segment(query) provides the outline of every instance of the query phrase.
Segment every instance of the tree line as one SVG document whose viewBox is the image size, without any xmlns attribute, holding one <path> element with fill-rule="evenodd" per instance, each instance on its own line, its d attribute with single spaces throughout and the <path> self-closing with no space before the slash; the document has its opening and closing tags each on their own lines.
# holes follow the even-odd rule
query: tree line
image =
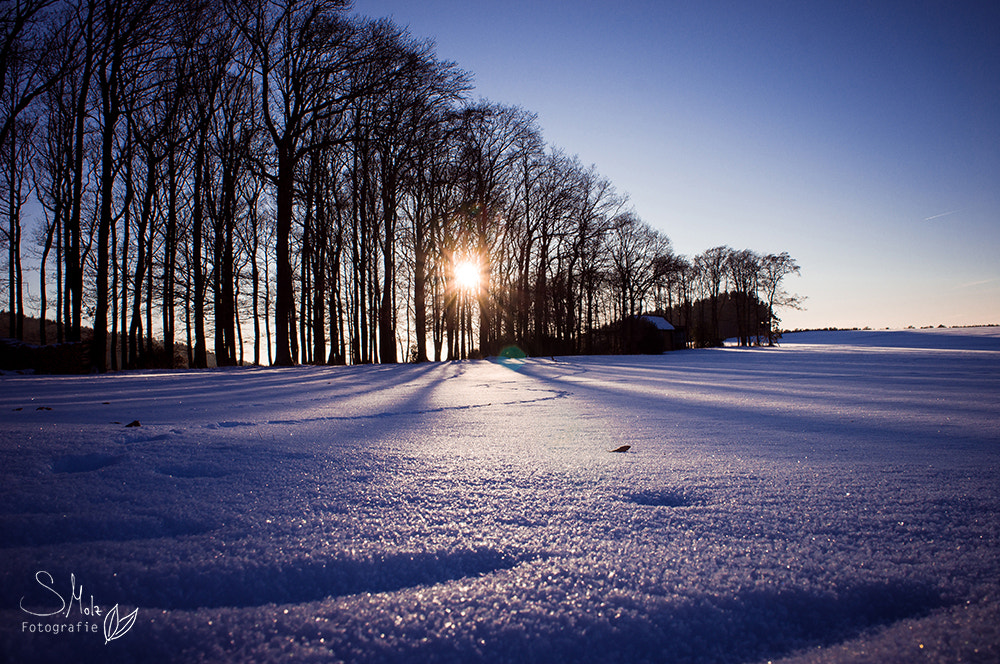
<svg viewBox="0 0 1000 664">
<path fill-rule="evenodd" d="M 330 0 L 10 0 L 0 10 L 0 184 L 11 337 L 24 338 L 25 289 L 23 253 L 39 265 L 36 307 L 40 319 L 55 317 L 57 341 L 80 341 L 84 320 L 93 324 L 92 360 L 98 369 L 208 364 L 210 352 L 218 365 L 426 361 L 494 354 L 510 343 L 534 354 L 594 352 L 594 331 L 654 309 L 698 330 L 697 343 L 718 342 L 720 307 L 739 301 L 742 342 L 773 339 L 778 307 L 797 304 L 782 288 L 782 278 L 799 268 L 787 254 L 759 254 L 716 247 L 690 260 L 674 253 L 669 238 L 642 220 L 606 177 L 544 141 L 534 115 L 519 107 L 471 98 L 471 77 L 456 64 L 438 59 L 432 41 L 416 38 L 390 20 L 354 16 L 347 1 Z M 38 222 L 30 238 L 21 238 L 34 200 Z M 476 266 L 476 283 L 457 278 L 457 265 Z"/>
</svg>

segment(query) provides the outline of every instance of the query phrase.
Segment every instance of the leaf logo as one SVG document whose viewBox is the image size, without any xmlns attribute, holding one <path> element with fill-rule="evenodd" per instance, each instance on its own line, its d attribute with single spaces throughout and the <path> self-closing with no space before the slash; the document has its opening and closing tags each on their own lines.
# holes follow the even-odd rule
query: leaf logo
<svg viewBox="0 0 1000 664">
<path fill-rule="evenodd" d="M 138 608 L 123 618 L 119 619 L 119 612 L 117 604 L 105 615 L 104 626 L 104 633 L 106 641 L 106 645 L 112 640 L 118 639 L 130 630 L 136 620 Z"/>
</svg>

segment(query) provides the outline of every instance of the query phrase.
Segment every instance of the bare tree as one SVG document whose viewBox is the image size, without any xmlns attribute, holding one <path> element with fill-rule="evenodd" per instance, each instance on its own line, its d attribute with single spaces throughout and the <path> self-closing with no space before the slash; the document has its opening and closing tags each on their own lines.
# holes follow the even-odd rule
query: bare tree
<svg viewBox="0 0 1000 664">
<path fill-rule="evenodd" d="M 215 350 L 217 363 L 221 366 L 236 364 L 237 330 L 235 237 L 243 203 L 240 196 L 241 182 L 251 176 L 251 152 L 257 145 L 257 116 L 253 103 L 253 92 L 244 71 L 230 70 L 231 44 L 213 54 L 213 71 L 220 77 L 212 119 L 214 123 L 211 150 L 217 173 L 206 189 L 212 204 L 208 206 L 213 220 L 212 254 L 214 267 L 213 286 L 215 313 Z"/>
<path fill-rule="evenodd" d="M 363 53 L 355 28 L 342 14 L 347 4 L 340 0 L 242 0 L 240 27 L 253 49 L 255 73 L 263 100 L 261 107 L 264 126 L 271 139 L 278 161 L 275 175 L 277 283 L 275 310 L 276 326 L 276 364 L 289 366 L 295 362 L 290 343 L 295 331 L 295 312 L 291 246 L 296 171 L 300 160 L 311 151 L 324 147 L 309 140 L 320 135 L 313 131 L 315 127 L 345 113 L 353 99 L 365 92 L 353 86 L 349 72 Z"/>
<path fill-rule="evenodd" d="M 20 0 L 4 3 L 0 8 L 0 114 L 0 144 L 5 144 L 21 113 L 65 75 L 75 65 L 73 56 L 77 41 L 75 34 L 59 0 Z"/>
<path fill-rule="evenodd" d="M 116 223 L 114 207 L 116 168 L 115 142 L 119 121 L 126 107 L 124 99 L 126 95 L 133 94 L 135 81 L 130 81 L 126 76 L 130 59 L 143 56 L 142 51 L 152 47 L 150 37 L 157 29 L 155 4 L 157 0 L 134 0 L 130 2 L 115 2 L 103 0 L 98 11 L 100 34 L 99 46 L 96 52 L 95 71 L 98 84 L 101 133 L 100 211 L 98 222 L 96 273 L 96 298 L 92 360 L 100 372 L 107 369 L 107 357 L 109 294 L 108 276 L 112 225 Z"/>
<path fill-rule="evenodd" d="M 612 221 L 611 233 L 608 244 L 614 278 L 611 282 L 617 291 L 618 318 L 631 318 L 643 312 L 645 299 L 655 284 L 657 276 L 657 259 L 669 251 L 669 241 L 637 217 L 631 210 L 615 217 Z"/>
<path fill-rule="evenodd" d="M 706 322 L 702 316 L 700 330 L 696 331 L 699 345 L 708 346 L 717 346 L 722 344 L 719 315 L 720 311 L 722 286 L 726 276 L 726 269 L 728 256 L 731 252 L 731 248 L 724 246 L 716 246 L 695 257 L 694 263 L 702 288 L 702 312 L 707 299 L 711 318 Z"/>
<path fill-rule="evenodd" d="M 573 205 L 568 220 L 570 225 L 566 233 L 566 249 L 561 320 L 563 339 L 571 345 L 574 352 L 586 352 L 589 348 L 583 345 L 583 331 L 595 329 L 597 321 L 600 277 L 606 270 L 605 242 L 613 219 L 621 213 L 627 202 L 626 198 L 618 194 L 610 180 L 598 173 L 595 166 L 585 169 L 577 167 L 573 187 Z M 586 343 L 590 343 L 590 334 Z"/>
<path fill-rule="evenodd" d="M 800 296 L 787 293 L 784 289 L 782 283 L 785 277 L 790 274 L 800 274 L 800 268 L 786 251 L 779 254 L 768 254 L 762 257 L 759 282 L 768 310 L 767 340 L 769 345 L 773 345 L 780 336 L 776 327 L 780 320 L 775 313 L 779 307 L 786 307 L 796 309 L 800 309 L 804 298 Z"/>
<path fill-rule="evenodd" d="M 394 73 L 377 96 L 372 121 L 372 140 L 377 157 L 380 183 L 383 241 L 382 299 L 379 308 L 379 352 L 382 362 L 397 362 L 396 327 L 394 298 L 397 289 L 395 240 L 397 233 L 397 216 L 406 182 L 415 168 L 416 156 L 422 148 L 427 133 L 440 119 L 439 109 L 446 108 L 459 99 L 468 86 L 468 77 L 452 64 L 438 62 L 434 55 L 432 42 L 415 40 L 390 22 L 380 21 L 372 25 L 371 38 L 381 42 L 377 51 L 384 59 L 377 66 Z M 418 279 L 421 299 L 426 268 L 421 264 Z M 422 243 L 418 247 L 422 260 L 426 248 Z M 420 239 L 423 240 L 421 221 Z"/>
<path fill-rule="evenodd" d="M 20 118 L 8 132 L 4 143 L 0 145 L 0 159 L 4 182 L 3 194 L 0 200 L 6 198 L 3 206 L 8 222 L 3 230 L 8 250 L 9 300 L 9 330 L 12 337 L 19 339 L 24 338 L 24 291 L 22 261 L 22 232 L 21 213 L 27 199 L 31 194 L 32 184 L 30 170 L 34 149 L 35 122 Z"/>
<path fill-rule="evenodd" d="M 757 334 L 759 327 L 759 313 L 757 300 L 758 280 L 760 268 L 760 258 L 753 250 L 731 250 L 727 258 L 728 278 L 731 286 L 729 295 L 735 309 L 738 341 L 741 346 L 749 346 L 751 342 L 751 337 Z"/>
<path fill-rule="evenodd" d="M 530 143 L 529 137 L 534 132 L 535 116 L 521 108 L 487 103 L 482 103 L 468 108 L 464 113 L 462 164 L 467 187 L 466 200 L 466 219 L 474 253 L 480 269 L 480 283 L 478 292 L 480 351 L 484 353 L 494 352 L 493 346 L 497 336 L 491 278 L 493 271 L 493 253 L 503 232 L 505 221 L 502 214 L 517 182 L 517 167 L 523 147 Z"/>
<path fill-rule="evenodd" d="M 529 300 L 524 303 L 525 313 L 532 318 L 532 339 L 535 352 L 556 351 L 550 347 L 556 335 L 552 323 L 557 314 L 556 298 L 552 297 L 550 282 L 559 274 L 560 243 L 569 234 L 570 216 L 575 208 L 576 181 L 580 171 L 578 162 L 559 151 L 553 150 L 529 162 L 529 153 L 524 156 L 524 185 L 526 193 L 525 233 L 534 238 L 525 238 L 532 262 L 527 268 L 530 272 Z"/>
<path fill-rule="evenodd" d="M 29 177 L 30 165 L 34 157 L 34 138 L 36 119 L 24 116 L 34 102 L 61 79 L 72 61 L 57 59 L 60 54 L 72 55 L 75 43 L 66 21 L 57 18 L 59 5 L 55 0 L 21 0 L 0 5 L 0 156 L 4 176 L 3 211 L 8 220 L 3 229 L 8 251 L 9 330 L 12 336 L 23 339 L 24 293 L 21 244 L 22 238 L 21 212 L 30 193 L 31 181 Z"/>
<path fill-rule="evenodd" d="M 66 107 L 67 96 L 64 89 L 67 84 L 66 76 L 45 95 L 42 115 L 44 119 L 39 127 L 37 164 L 33 171 L 35 192 L 45 214 L 45 222 L 42 242 L 43 248 L 40 265 L 40 341 L 46 343 L 47 294 L 46 268 L 49 254 L 55 247 L 56 287 L 56 321 L 57 341 L 62 343 L 64 334 L 62 313 L 63 291 L 63 232 L 72 202 L 72 155 L 73 117 Z"/>
</svg>

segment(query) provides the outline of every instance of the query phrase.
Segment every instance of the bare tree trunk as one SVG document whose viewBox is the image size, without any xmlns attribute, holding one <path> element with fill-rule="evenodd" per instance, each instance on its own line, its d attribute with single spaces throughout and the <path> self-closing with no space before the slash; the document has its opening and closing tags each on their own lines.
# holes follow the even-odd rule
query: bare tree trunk
<svg viewBox="0 0 1000 664">
<path fill-rule="evenodd" d="M 120 71 L 122 64 L 124 46 L 117 34 L 117 26 L 113 27 L 110 60 L 101 71 L 101 89 L 103 122 L 101 164 L 101 190 L 96 269 L 96 303 L 94 321 L 94 333 L 91 359 L 99 372 L 107 371 L 108 271 L 110 233 L 113 222 L 114 172 L 114 143 L 115 131 L 120 112 Z"/>
<path fill-rule="evenodd" d="M 264 291 L 264 318 L 268 363 L 269 367 L 274 364 L 272 353 L 272 342 L 271 327 L 270 323 L 271 319 L 270 313 L 271 309 L 271 295 L 270 262 L 269 258 L 265 254 L 264 269 L 264 282 L 265 286 Z"/>
<path fill-rule="evenodd" d="M 254 321 L 254 354 L 253 365 L 260 365 L 260 342 L 261 336 L 259 306 L 260 285 L 259 262 L 259 227 L 256 206 L 256 198 L 251 205 L 250 211 L 252 227 L 250 240 L 251 250 L 250 254 L 251 268 L 252 298 L 252 312 Z"/>
<path fill-rule="evenodd" d="M 203 246 L 204 202 L 203 189 L 205 150 L 205 136 L 207 119 L 199 132 L 193 169 L 192 210 L 192 251 L 193 263 L 192 267 L 193 289 L 192 299 L 194 322 L 194 367 L 199 368 L 207 368 L 207 343 L 205 331 L 205 277 L 202 256 Z"/>
<path fill-rule="evenodd" d="M 234 237 L 236 210 L 236 173 L 230 171 L 228 183 L 224 177 L 225 190 L 224 241 L 222 260 L 222 301 L 224 305 L 224 310 L 216 314 L 222 317 L 223 339 L 227 354 L 227 359 L 231 365 L 237 363 L 236 349 L 237 345 L 237 337 L 236 333 L 238 326 L 236 305 L 237 297 L 236 289 L 238 276 L 236 272 L 234 249 Z"/>
<path fill-rule="evenodd" d="M 315 199 L 315 224 L 312 273 L 313 278 L 312 323 L 311 335 L 312 339 L 312 361 L 316 364 L 323 364 L 326 360 L 326 285 L 327 223 L 325 194 L 322 187 L 317 187 L 317 195 Z"/>
<path fill-rule="evenodd" d="M 214 277 L 213 284 L 215 311 L 215 343 L 216 361 L 218 366 L 231 366 L 236 364 L 234 247 L 233 240 L 236 210 L 236 173 L 237 167 L 233 162 L 233 156 L 231 149 L 224 149 L 221 159 L 222 176 L 220 193 L 216 213 L 213 248 Z M 206 172 L 206 179 L 210 173 Z"/>
<path fill-rule="evenodd" d="M 427 264 L 427 249 L 425 245 L 425 230 L 422 218 L 423 212 L 419 205 L 415 214 L 416 220 L 414 247 L 414 276 L 413 291 L 415 315 L 415 331 L 417 352 L 415 358 L 415 362 L 427 362 L 427 321 L 426 298 Z"/>
<path fill-rule="evenodd" d="M 390 168 L 383 168 L 382 199 L 383 224 L 384 228 L 383 261 L 383 281 L 381 301 L 379 307 L 379 353 L 381 362 L 394 364 L 398 362 L 394 297 L 395 275 L 396 191 L 395 177 Z M 385 171 L 390 171 L 388 177 Z"/>
<path fill-rule="evenodd" d="M 147 171 L 142 207 L 140 211 L 136 240 L 137 258 L 133 279 L 134 287 L 133 293 L 131 326 L 129 330 L 129 366 L 139 369 L 142 338 L 141 309 L 142 301 L 142 282 L 148 269 L 146 259 L 148 249 L 146 235 L 150 219 L 153 213 L 153 200 L 155 195 L 156 179 L 156 169 L 155 160 L 151 155 L 147 155 L 146 165 Z"/>
<path fill-rule="evenodd" d="M 80 88 L 76 99 L 74 148 L 73 153 L 73 184 L 72 207 L 65 230 L 66 234 L 66 313 L 67 339 L 72 342 L 81 340 L 81 329 L 83 276 L 81 252 L 81 226 L 83 204 L 84 156 L 87 150 L 86 122 L 88 115 L 88 101 L 94 66 L 94 14 L 96 3 L 87 3 L 88 13 L 82 28 L 86 46 Z"/>
<path fill-rule="evenodd" d="M 39 267 L 40 277 L 40 327 L 39 332 L 41 345 L 45 345 L 47 341 L 46 327 L 47 305 L 46 266 L 49 254 L 54 242 L 59 237 L 59 219 L 61 213 L 57 212 L 54 220 L 47 230 Z M 59 252 L 57 247 L 57 270 L 59 263 Z M 57 289 L 58 287 L 58 276 L 57 278 Z M 57 340 L 61 343 L 61 338 Z M 59 298 L 57 294 L 57 303 Z"/>
<path fill-rule="evenodd" d="M 292 366 L 295 362 L 291 348 L 295 330 L 295 315 L 293 277 L 290 253 L 290 241 L 293 211 L 294 170 L 295 170 L 294 148 L 287 139 L 278 143 L 278 166 L 276 182 L 276 289 L 275 313 L 276 329 L 276 351 L 275 364 L 282 366 Z"/>
<path fill-rule="evenodd" d="M 312 263 L 314 250 L 312 237 L 313 213 L 312 207 L 307 201 L 306 206 L 306 215 L 299 258 L 300 288 L 300 313 L 298 320 L 299 349 L 301 347 L 301 363 L 312 363 L 310 339 L 310 320 L 311 312 L 310 305 L 312 292 L 310 268 Z"/>
<path fill-rule="evenodd" d="M 173 368 L 174 359 L 175 315 L 174 307 L 175 303 L 176 267 L 177 257 L 178 230 L 177 216 L 178 212 L 177 167 L 173 148 L 168 158 L 168 210 L 163 253 L 162 307 L 164 362 L 166 367 Z M 152 332 L 150 323 L 147 330 L 147 336 L 150 340 L 147 345 L 152 356 Z M 196 263 L 200 258 L 195 257 Z"/>
<path fill-rule="evenodd" d="M 63 267 L 64 263 L 63 240 L 63 229 L 65 225 L 63 218 L 66 209 L 62 209 L 62 214 L 56 216 L 58 221 L 55 226 L 56 240 L 56 314 L 55 318 L 56 324 L 56 341 L 60 344 L 64 342 L 64 319 L 62 315 L 64 300 Z M 59 228 L 61 223 L 63 228 Z"/>
<path fill-rule="evenodd" d="M 20 225 L 21 192 L 22 182 L 17 158 L 18 154 L 20 133 L 20 124 L 16 122 L 7 135 L 7 145 L 9 162 L 7 167 L 8 205 L 8 222 L 7 239 L 8 243 L 9 333 L 13 338 L 23 339 L 22 276 L 20 257 L 21 230 Z"/>
<path fill-rule="evenodd" d="M 129 274 L 129 264 L 128 259 L 130 244 L 131 210 L 131 205 L 134 195 L 134 187 L 131 155 L 128 155 L 126 165 L 126 181 L 127 191 L 124 206 L 125 212 L 123 220 L 123 232 L 121 266 L 120 323 L 120 346 L 121 368 L 128 368 L 129 346 L 128 326 Z"/>
<path fill-rule="evenodd" d="M 145 357 L 148 363 L 153 357 L 152 320 L 153 299 L 154 253 L 153 231 L 151 227 L 147 244 L 147 267 L 145 276 L 146 282 L 146 307 L 145 316 L 146 320 L 145 339 Z M 171 197 L 167 206 L 172 209 L 176 189 L 171 179 L 167 195 Z M 168 170 L 172 171 L 174 165 L 170 163 Z M 168 218 L 171 213 L 168 208 Z"/>
<path fill-rule="evenodd" d="M 190 304 L 192 300 L 192 280 L 191 269 L 184 270 L 186 275 L 185 282 L 185 318 L 186 340 L 186 350 L 187 368 L 194 368 L 192 328 L 192 313 Z M 190 243 L 185 243 L 183 251 L 186 265 L 190 266 L 191 262 Z"/>
</svg>

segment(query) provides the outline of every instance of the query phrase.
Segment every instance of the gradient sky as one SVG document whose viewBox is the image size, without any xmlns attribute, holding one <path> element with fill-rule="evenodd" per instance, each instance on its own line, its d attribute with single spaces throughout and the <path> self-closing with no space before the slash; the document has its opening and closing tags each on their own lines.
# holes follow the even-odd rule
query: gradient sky
<svg viewBox="0 0 1000 664">
<path fill-rule="evenodd" d="M 804 311 L 785 311 L 784 327 L 890 327 L 1000 323 L 1000 2 L 704 2 L 557 0 L 356 0 L 355 12 L 372 17 L 391 16 L 415 36 L 435 39 L 439 57 L 456 63 L 475 76 L 475 96 L 522 107 L 536 114 L 546 140 L 596 167 L 630 198 L 639 216 L 671 237 L 676 251 L 690 257 L 719 244 L 766 253 L 788 251 L 802 266 L 802 275 L 788 278 L 788 290 L 807 296 Z"/>
</svg>

